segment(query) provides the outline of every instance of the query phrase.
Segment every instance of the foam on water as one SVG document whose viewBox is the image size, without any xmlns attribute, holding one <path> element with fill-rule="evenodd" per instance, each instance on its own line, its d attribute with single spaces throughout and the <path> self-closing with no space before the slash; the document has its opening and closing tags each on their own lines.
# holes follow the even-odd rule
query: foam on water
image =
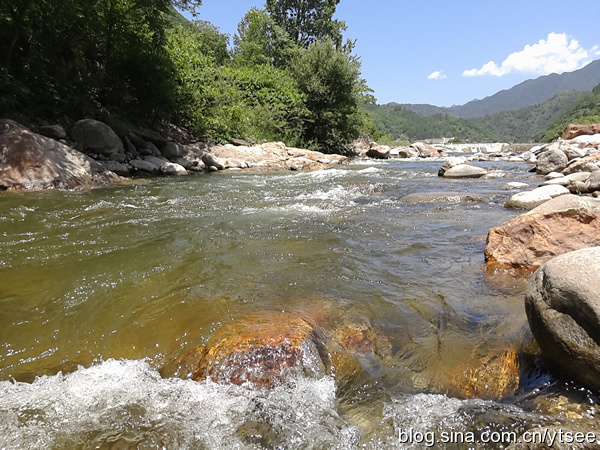
<svg viewBox="0 0 600 450">
<path fill-rule="evenodd" d="M 357 428 L 349 426 L 335 411 L 335 383 L 331 377 L 294 379 L 270 390 L 253 390 L 243 387 L 171 378 L 163 379 L 147 362 L 140 360 L 108 360 L 88 368 L 80 368 L 71 374 L 39 377 L 32 384 L 6 381 L 0 383 L 0 448 L 39 448 L 84 446 L 92 448 L 109 445 L 181 448 L 247 448 L 253 445 L 282 445 L 291 449 L 308 445 L 324 448 L 355 448 L 361 435 Z"/>
</svg>

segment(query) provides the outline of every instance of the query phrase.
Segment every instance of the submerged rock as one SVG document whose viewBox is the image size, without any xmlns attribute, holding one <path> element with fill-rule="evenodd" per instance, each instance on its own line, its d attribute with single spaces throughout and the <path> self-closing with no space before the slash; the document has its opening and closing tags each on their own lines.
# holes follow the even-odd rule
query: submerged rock
<svg viewBox="0 0 600 450">
<path fill-rule="evenodd" d="M 490 230 L 488 234 L 485 256 L 487 268 L 495 270 L 508 270 L 513 269 L 533 271 L 552 258 L 571 251 L 600 245 L 600 210 L 596 209 L 596 201 L 592 199 L 585 199 L 569 194 L 549 201 L 529 212 Z"/>
<path fill-rule="evenodd" d="M 316 371 L 324 371 L 319 356 L 318 343 L 313 326 L 296 314 L 279 312 L 264 312 L 251 315 L 222 327 L 214 333 L 204 347 L 196 369 L 192 376 L 194 380 L 210 379 L 219 383 L 231 383 L 239 385 L 250 383 L 259 388 L 271 387 L 280 382 L 289 374 L 296 371 L 312 373 Z"/>
<path fill-rule="evenodd" d="M 478 194 L 463 192 L 428 192 L 424 193 L 419 193 L 409 194 L 400 198 L 401 201 L 412 204 L 425 203 L 479 203 L 488 202 L 487 198 Z"/>
<path fill-rule="evenodd" d="M 451 371 L 445 381 L 444 386 L 450 396 L 462 398 L 477 398 L 493 400 L 501 400 L 513 394 L 519 386 L 520 376 L 520 364 L 517 350 L 504 350 L 499 352 L 493 351 L 481 359 L 476 359 L 472 356 L 470 360 Z"/>
<path fill-rule="evenodd" d="M 318 326 L 308 319 L 295 313 L 266 311 L 253 314 L 227 324 L 215 332 L 204 346 L 199 347 L 195 354 L 199 358 L 191 378 L 199 381 L 207 379 L 220 383 L 246 384 L 258 388 L 271 388 L 284 381 L 290 374 L 299 373 L 308 376 L 320 376 L 332 374 L 340 385 L 344 385 L 363 373 L 364 368 L 373 374 L 382 371 L 382 362 L 391 357 L 391 346 L 388 340 L 367 326 L 352 324 L 340 327 L 332 332 Z"/>
<path fill-rule="evenodd" d="M 538 269 L 531 279 L 526 293 L 525 308 L 532 332 L 543 352 L 560 370 L 593 389 L 600 390 L 600 246 L 567 253 L 550 260 Z"/>
<path fill-rule="evenodd" d="M 119 177 L 91 158 L 53 139 L 32 132 L 25 127 L 11 120 L 0 120 L 0 189 L 69 189 L 86 188 L 109 185 L 120 181 Z"/>
</svg>

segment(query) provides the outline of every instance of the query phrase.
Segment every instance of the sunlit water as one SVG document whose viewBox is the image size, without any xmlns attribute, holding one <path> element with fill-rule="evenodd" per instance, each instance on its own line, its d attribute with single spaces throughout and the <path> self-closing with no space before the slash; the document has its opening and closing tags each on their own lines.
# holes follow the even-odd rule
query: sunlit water
<svg viewBox="0 0 600 450">
<path fill-rule="evenodd" d="M 474 356 L 531 344 L 522 302 L 527 279 L 485 272 L 483 254 L 487 231 L 519 214 L 502 207 L 511 192 L 499 188 L 508 181 L 538 182 L 524 163 L 477 163 L 483 167 L 505 171 L 507 177 L 476 180 L 448 180 L 436 177 L 441 160 L 426 161 L 358 162 L 327 171 L 271 175 L 236 172 L 152 180 L 148 183 L 82 192 L 4 193 L 0 200 L 0 448 L 163 448 L 422 448 L 427 442 L 401 442 L 401 433 L 408 429 L 441 433 L 445 430 L 523 432 L 535 426 L 557 426 L 568 419 L 544 406 L 562 398 L 577 406 L 584 427 L 595 429 L 594 395 L 570 382 L 552 377 L 538 357 L 524 367 L 518 392 L 503 402 L 476 399 L 462 400 L 445 395 L 432 382 Z M 330 376 L 297 377 L 268 391 L 193 381 L 173 364 L 224 324 L 254 312 L 277 310 L 326 314 L 329 327 L 356 323 L 373 329 L 391 343 L 393 357 L 384 364 L 365 364 L 363 375 L 342 386 Z M 440 191 L 474 192 L 487 197 L 486 203 L 406 203 L 402 198 L 405 194 Z"/>
</svg>

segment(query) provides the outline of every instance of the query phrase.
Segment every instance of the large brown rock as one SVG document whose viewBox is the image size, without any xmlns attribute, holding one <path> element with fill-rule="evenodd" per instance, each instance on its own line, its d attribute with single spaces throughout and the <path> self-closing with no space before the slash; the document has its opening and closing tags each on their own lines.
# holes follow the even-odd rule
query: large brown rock
<svg viewBox="0 0 600 450">
<path fill-rule="evenodd" d="M 84 154 L 50 138 L 34 133 L 25 127 L 11 120 L 0 120 L 0 189 L 66 189 L 87 188 L 107 185 L 120 181 L 118 176 Z"/>
<path fill-rule="evenodd" d="M 391 346 L 387 338 L 378 334 L 368 326 L 352 324 L 341 327 L 332 332 L 316 325 L 324 320 L 317 315 L 309 319 L 304 315 L 288 312 L 262 311 L 229 323 L 217 330 L 204 345 L 182 359 L 187 361 L 192 354 L 197 361 L 191 378 L 198 381 L 209 379 L 217 383 L 242 385 L 247 383 L 256 388 L 270 388 L 282 382 L 291 374 L 317 375 L 332 374 L 341 385 L 363 373 L 362 363 L 372 368 L 391 357 Z"/>
<path fill-rule="evenodd" d="M 566 127 L 561 136 L 562 139 L 569 140 L 581 135 L 589 135 L 600 134 L 600 123 L 596 124 L 570 124 Z"/>
<path fill-rule="evenodd" d="M 443 155 L 443 151 L 425 143 L 421 142 L 418 142 L 411 144 L 410 148 L 411 147 L 418 151 L 420 157 L 424 158 L 433 157 L 439 157 Z"/>
<path fill-rule="evenodd" d="M 259 388 L 271 387 L 282 381 L 289 374 L 297 371 L 308 372 L 320 369 L 310 366 L 308 361 L 320 361 L 319 356 L 318 343 L 313 326 L 296 314 L 281 312 L 263 312 L 254 314 L 233 322 L 221 328 L 214 333 L 204 347 L 200 360 L 192 378 L 196 380 L 210 379 L 219 383 L 231 383 L 239 385 L 250 383 Z"/>
<path fill-rule="evenodd" d="M 490 230 L 488 234 L 485 256 L 486 264 L 489 269 L 508 270 L 514 269 L 528 271 L 534 271 L 544 263 L 556 256 L 579 249 L 600 245 L 600 210 L 596 209 L 592 200 L 582 199 L 574 195 L 568 195 L 558 197 L 543 204 L 531 211 Z"/>
<path fill-rule="evenodd" d="M 593 389 L 600 390 L 600 247 L 582 249 L 556 257 L 539 268 L 530 281 L 526 292 L 525 307 L 531 331 L 543 352 L 560 370 Z"/>
</svg>

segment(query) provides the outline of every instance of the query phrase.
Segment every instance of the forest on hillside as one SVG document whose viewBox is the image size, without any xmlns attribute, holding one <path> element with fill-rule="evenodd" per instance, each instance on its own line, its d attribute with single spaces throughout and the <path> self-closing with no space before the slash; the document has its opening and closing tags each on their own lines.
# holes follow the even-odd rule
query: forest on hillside
<svg viewBox="0 0 600 450">
<path fill-rule="evenodd" d="M 177 10 L 195 13 L 202 2 L 195 0 L 6 0 L 0 4 L 0 115 L 14 118 L 55 118 L 62 114 L 75 118 L 109 115 L 148 125 L 168 121 L 185 127 L 194 134 L 209 136 L 217 142 L 239 137 L 251 141 L 280 140 L 292 145 L 332 152 L 345 152 L 349 142 L 362 133 L 378 134 L 362 106 L 375 101 L 361 73 L 360 58 L 353 53 L 354 41 L 343 42 L 344 22 L 332 18 L 340 0 L 267 0 L 263 9 L 252 8 L 240 20 L 236 34 L 230 38 L 209 22 L 201 20 L 187 21 Z"/>
<path fill-rule="evenodd" d="M 443 112 L 426 116 L 410 110 L 399 104 L 377 105 L 371 104 L 365 106 L 377 128 L 392 136 L 392 140 L 407 141 L 415 141 L 433 138 L 453 138 L 457 142 L 505 142 L 509 143 L 526 142 L 545 142 L 556 138 L 570 122 L 589 123 L 599 122 L 600 87 L 596 87 L 592 93 L 583 91 L 564 91 L 539 104 L 515 110 L 508 110 L 478 118 L 461 118 Z"/>
</svg>

